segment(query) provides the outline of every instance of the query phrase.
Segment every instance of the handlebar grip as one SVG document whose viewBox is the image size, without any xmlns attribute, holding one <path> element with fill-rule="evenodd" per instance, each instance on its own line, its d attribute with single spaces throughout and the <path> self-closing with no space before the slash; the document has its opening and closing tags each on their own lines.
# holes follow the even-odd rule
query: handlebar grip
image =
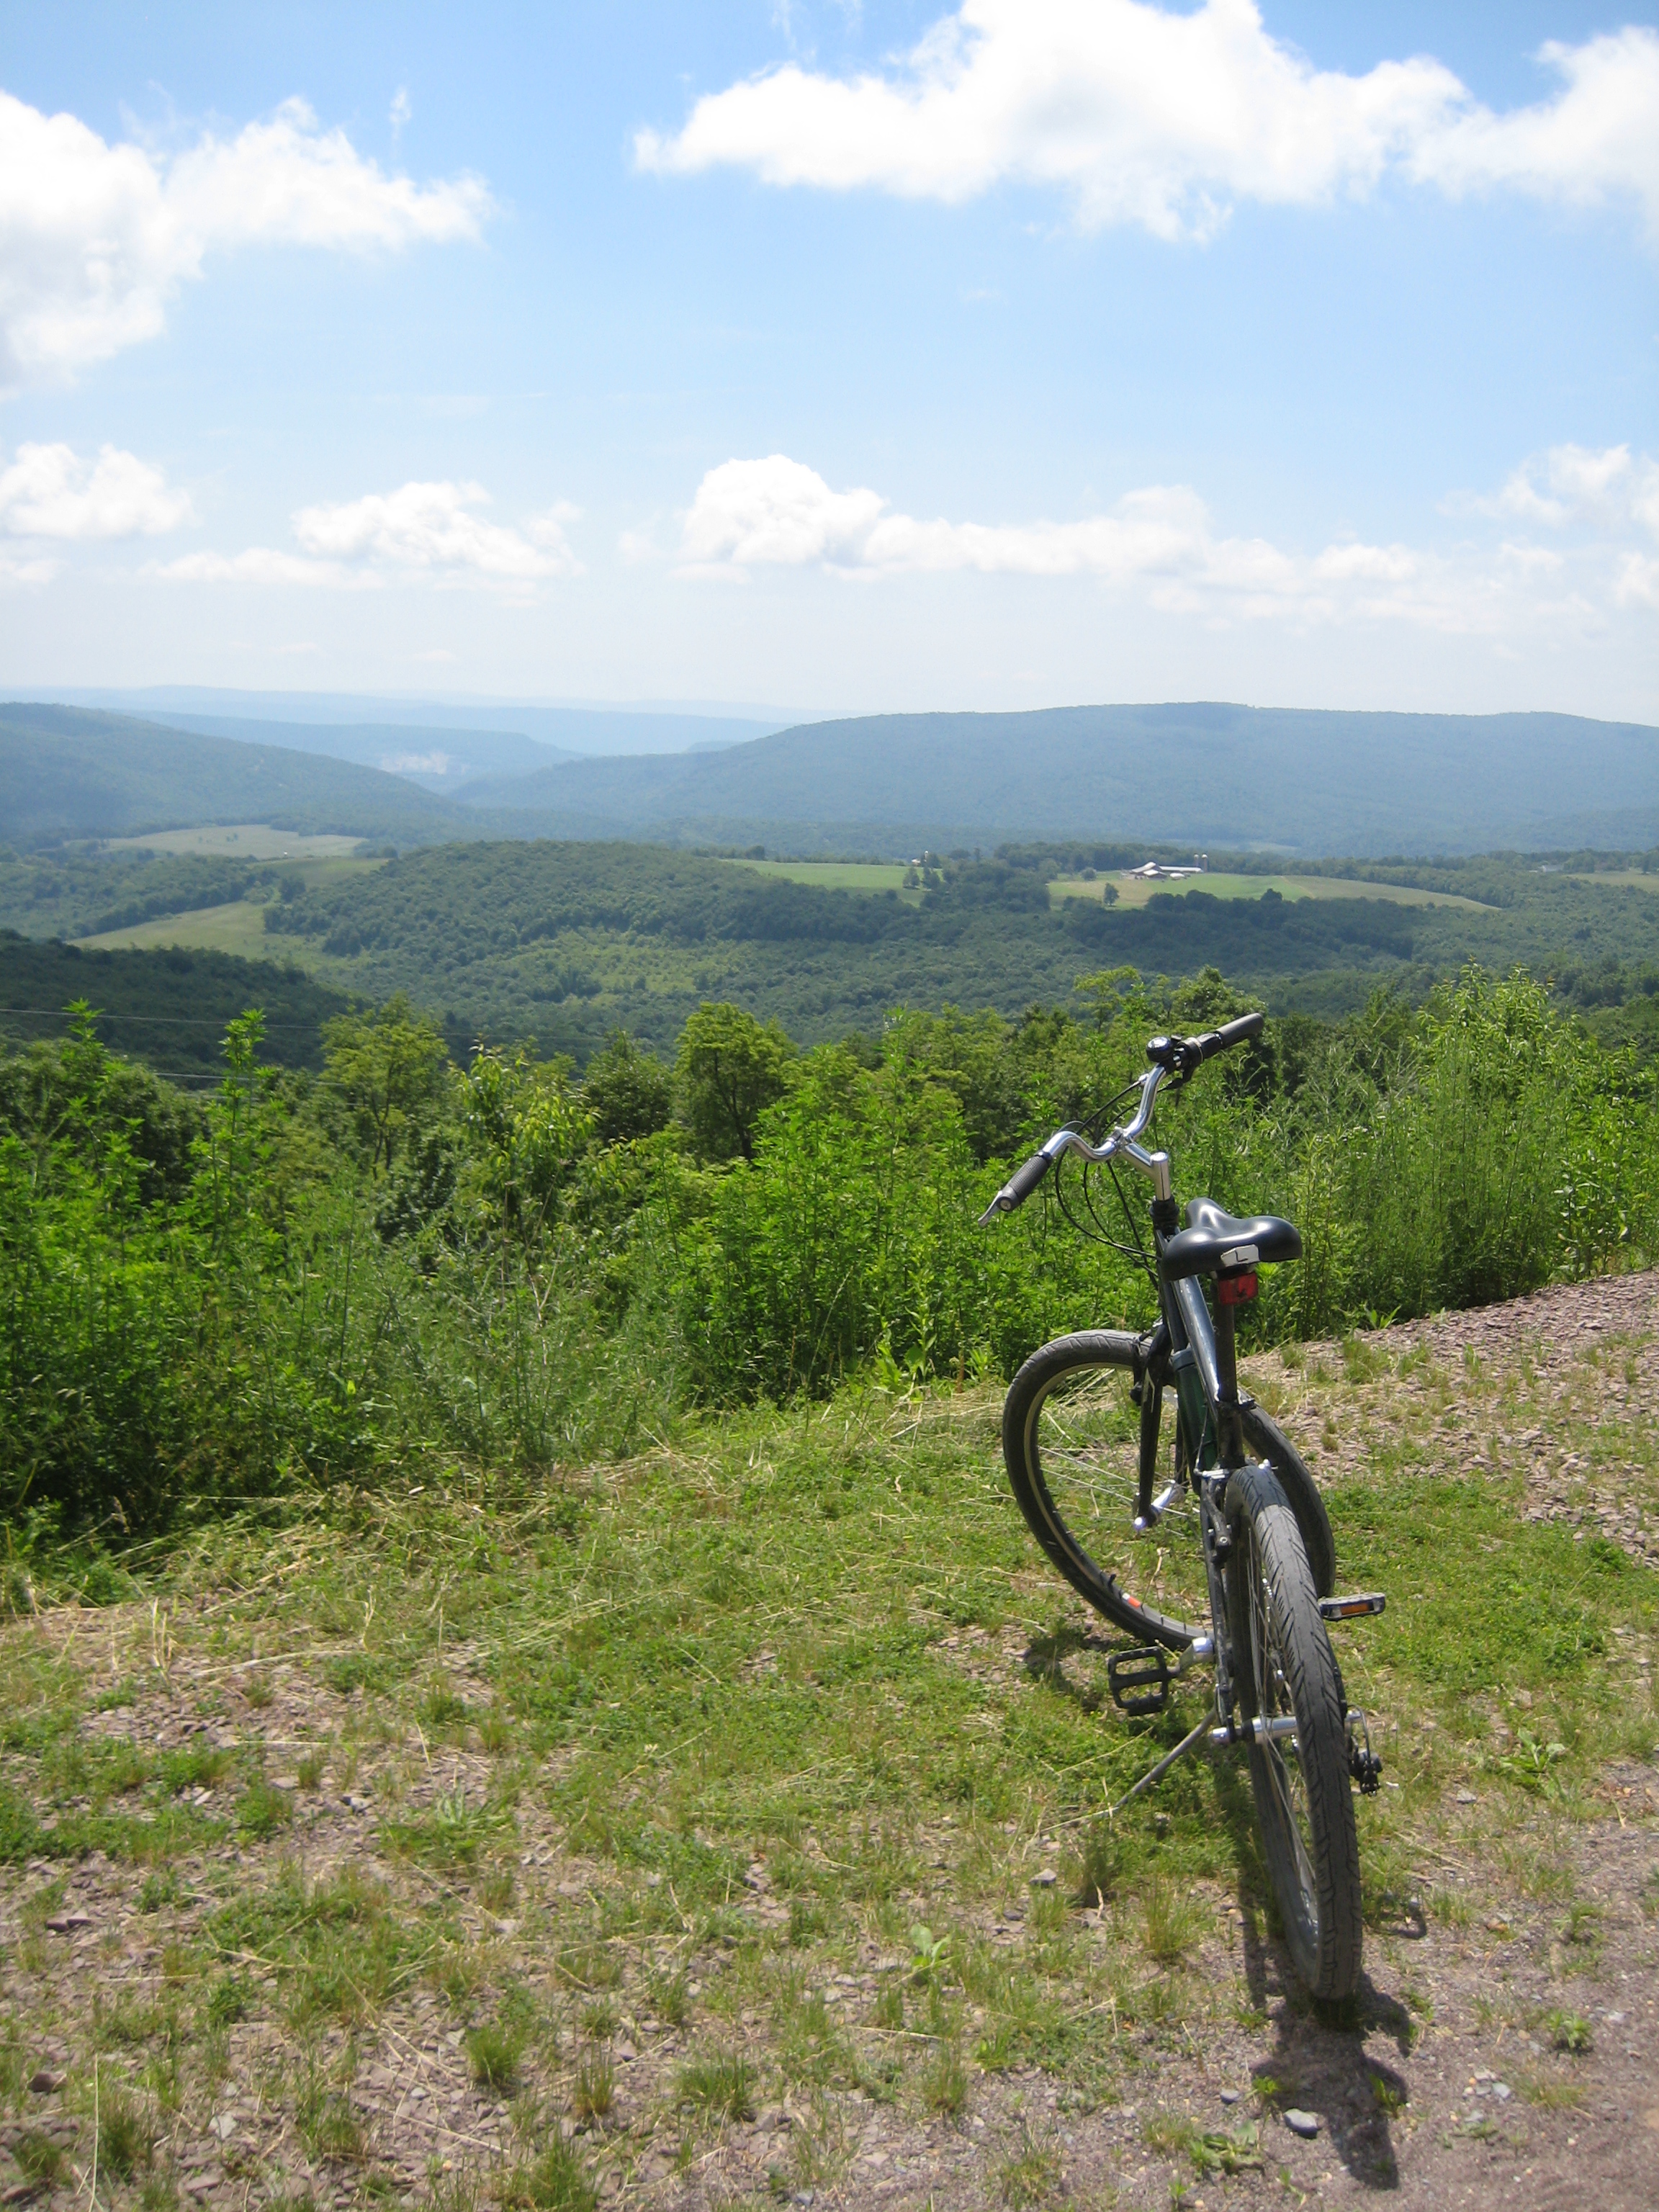
<svg viewBox="0 0 1659 2212">
<path fill-rule="evenodd" d="M 1005 1188 L 1013 1206 L 1022 1204 L 1039 1186 L 1048 1173 L 1052 1164 L 1048 1154 L 1040 1151 L 1032 1156 L 1014 1175 Z"/>
<path fill-rule="evenodd" d="M 981 1225 L 988 1224 L 995 1213 L 1012 1212 L 1032 1194 L 1045 1177 L 1052 1164 L 1049 1156 L 1045 1152 L 1038 1152 L 1018 1170 L 997 1193 L 980 1220 Z"/>
<path fill-rule="evenodd" d="M 1206 1060 L 1260 1036 L 1265 1025 L 1266 1015 L 1261 1012 L 1255 1012 L 1240 1018 L 1197 1040 L 1200 1060 Z"/>
</svg>

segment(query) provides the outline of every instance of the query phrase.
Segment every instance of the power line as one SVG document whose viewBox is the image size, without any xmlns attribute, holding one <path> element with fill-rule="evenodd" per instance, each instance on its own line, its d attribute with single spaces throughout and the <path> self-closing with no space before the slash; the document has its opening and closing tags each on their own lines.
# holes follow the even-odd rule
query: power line
<svg viewBox="0 0 1659 2212">
<path fill-rule="evenodd" d="M 139 1023 L 154 1026 L 187 1026 L 212 1029 L 223 1029 L 228 1018 L 169 1017 L 144 1014 L 118 1014 L 94 1010 L 93 1018 L 99 1022 Z M 38 1007 L 0 1007 L 0 1015 L 25 1016 L 33 1018 L 76 1019 L 68 1010 Z M 304 1034 L 317 1024 L 294 1023 L 266 1023 L 266 1030 L 276 1029 L 296 1034 Z"/>
</svg>

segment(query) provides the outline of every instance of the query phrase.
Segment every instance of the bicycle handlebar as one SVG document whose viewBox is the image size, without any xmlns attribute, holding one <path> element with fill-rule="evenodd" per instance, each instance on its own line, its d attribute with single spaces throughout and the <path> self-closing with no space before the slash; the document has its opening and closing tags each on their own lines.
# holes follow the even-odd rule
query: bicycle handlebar
<svg viewBox="0 0 1659 2212">
<path fill-rule="evenodd" d="M 1158 1087 L 1167 1075 L 1183 1082 L 1203 1061 L 1261 1035 L 1266 1014 L 1256 1011 L 1194 1038 L 1154 1037 L 1146 1050 L 1154 1065 L 1140 1082 L 1140 1102 L 1130 1123 L 1115 1127 L 1100 1146 L 1093 1146 L 1079 1133 L 1067 1127 L 1056 1133 L 997 1192 L 978 1222 L 987 1226 L 997 1213 L 1015 1211 L 1038 1188 L 1055 1159 L 1068 1150 L 1099 1163 L 1126 1152 L 1137 1165 L 1151 1172 L 1154 1163 L 1136 1141 L 1149 1126 Z M 1167 1156 L 1158 1154 L 1166 1182 L 1158 1187 L 1167 1194 Z"/>
<path fill-rule="evenodd" d="M 1051 1156 L 1046 1149 L 1033 1154 L 997 1193 L 979 1221 L 979 1225 L 986 1225 L 998 1212 L 1011 1212 L 1022 1204 L 1036 1188 L 1047 1175 L 1052 1164 Z"/>
<path fill-rule="evenodd" d="M 1197 1044 L 1200 1060 L 1207 1059 L 1260 1036 L 1264 1027 L 1266 1017 L 1263 1012 L 1254 1012 L 1190 1042 Z"/>
</svg>

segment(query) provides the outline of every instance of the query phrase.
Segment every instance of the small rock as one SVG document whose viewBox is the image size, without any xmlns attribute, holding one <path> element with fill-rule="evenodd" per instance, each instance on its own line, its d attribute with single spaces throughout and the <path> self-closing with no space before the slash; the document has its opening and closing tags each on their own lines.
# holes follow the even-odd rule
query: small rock
<svg viewBox="0 0 1659 2212">
<path fill-rule="evenodd" d="M 1283 2116 L 1286 2126 L 1294 2134 L 1300 2137 L 1310 2139 L 1317 2136 L 1320 2130 L 1321 2122 L 1317 2116 L 1298 2108 L 1286 2109 Z"/>
<path fill-rule="evenodd" d="M 73 1911 L 52 1916 L 44 1924 L 51 1932 L 65 1933 L 85 1929 L 93 1925 L 92 1917 L 84 1911 Z"/>
<path fill-rule="evenodd" d="M 1476 1804 L 1479 1801 L 1475 1793 L 1467 1790 L 1460 1790 L 1455 1795 L 1455 1802 L 1460 1804 L 1468 1805 Z"/>
<path fill-rule="evenodd" d="M 209 2123 L 211 2132 L 222 2142 L 228 2141 L 236 2131 L 237 2123 L 234 2115 L 227 2111 L 213 2115 Z"/>
<path fill-rule="evenodd" d="M 1056 1884 L 1057 1875 L 1053 1869 L 1044 1869 L 1032 1877 L 1032 1886 L 1048 1888 L 1052 1887 Z"/>
<path fill-rule="evenodd" d="M 1223 2089 L 1220 2093 L 1220 2100 L 1224 2105 L 1231 2106 L 1239 2101 L 1240 2093 L 1236 2089 Z"/>
<path fill-rule="evenodd" d="M 1510 2097 L 1512 2093 L 1509 2086 L 1502 2081 L 1496 2081 L 1492 2086 L 1491 2093 L 1493 2097 L 1503 2101 L 1507 2101 Z"/>
<path fill-rule="evenodd" d="M 11 2185 L 0 2193 L 0 2205 L 12 2206 L 27 2203 L 48 2185 L 44 2179 L 22 2180 Z"/>
<path fill-rule="evenodd" d="M 66 2072 L 60 2069 L 41 2068 L 30 2077 L 28 2087 L 33 2094 L 52 2094 L 62 2088 L 67 2078 Z"/>
</svg>

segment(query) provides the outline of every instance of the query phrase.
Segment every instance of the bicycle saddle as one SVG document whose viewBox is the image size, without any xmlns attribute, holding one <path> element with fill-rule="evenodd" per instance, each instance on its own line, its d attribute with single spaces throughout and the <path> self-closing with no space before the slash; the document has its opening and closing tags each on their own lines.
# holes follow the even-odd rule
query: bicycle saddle
<svg viewBox="0 0 1659 2212">
<path fill-rule="evenodd" d="M 1187 1226 L 1163 1247 L 1162 1268 L 1166 1278 L 1173 1279 L 1298 1258 L 1303 1249 L 1300 1231 L 1290 1222 L 1273 1216 L 1234 1217 L 1208 1199 L 1196 1198 L 1186 1208 Z"/>
</svg>

